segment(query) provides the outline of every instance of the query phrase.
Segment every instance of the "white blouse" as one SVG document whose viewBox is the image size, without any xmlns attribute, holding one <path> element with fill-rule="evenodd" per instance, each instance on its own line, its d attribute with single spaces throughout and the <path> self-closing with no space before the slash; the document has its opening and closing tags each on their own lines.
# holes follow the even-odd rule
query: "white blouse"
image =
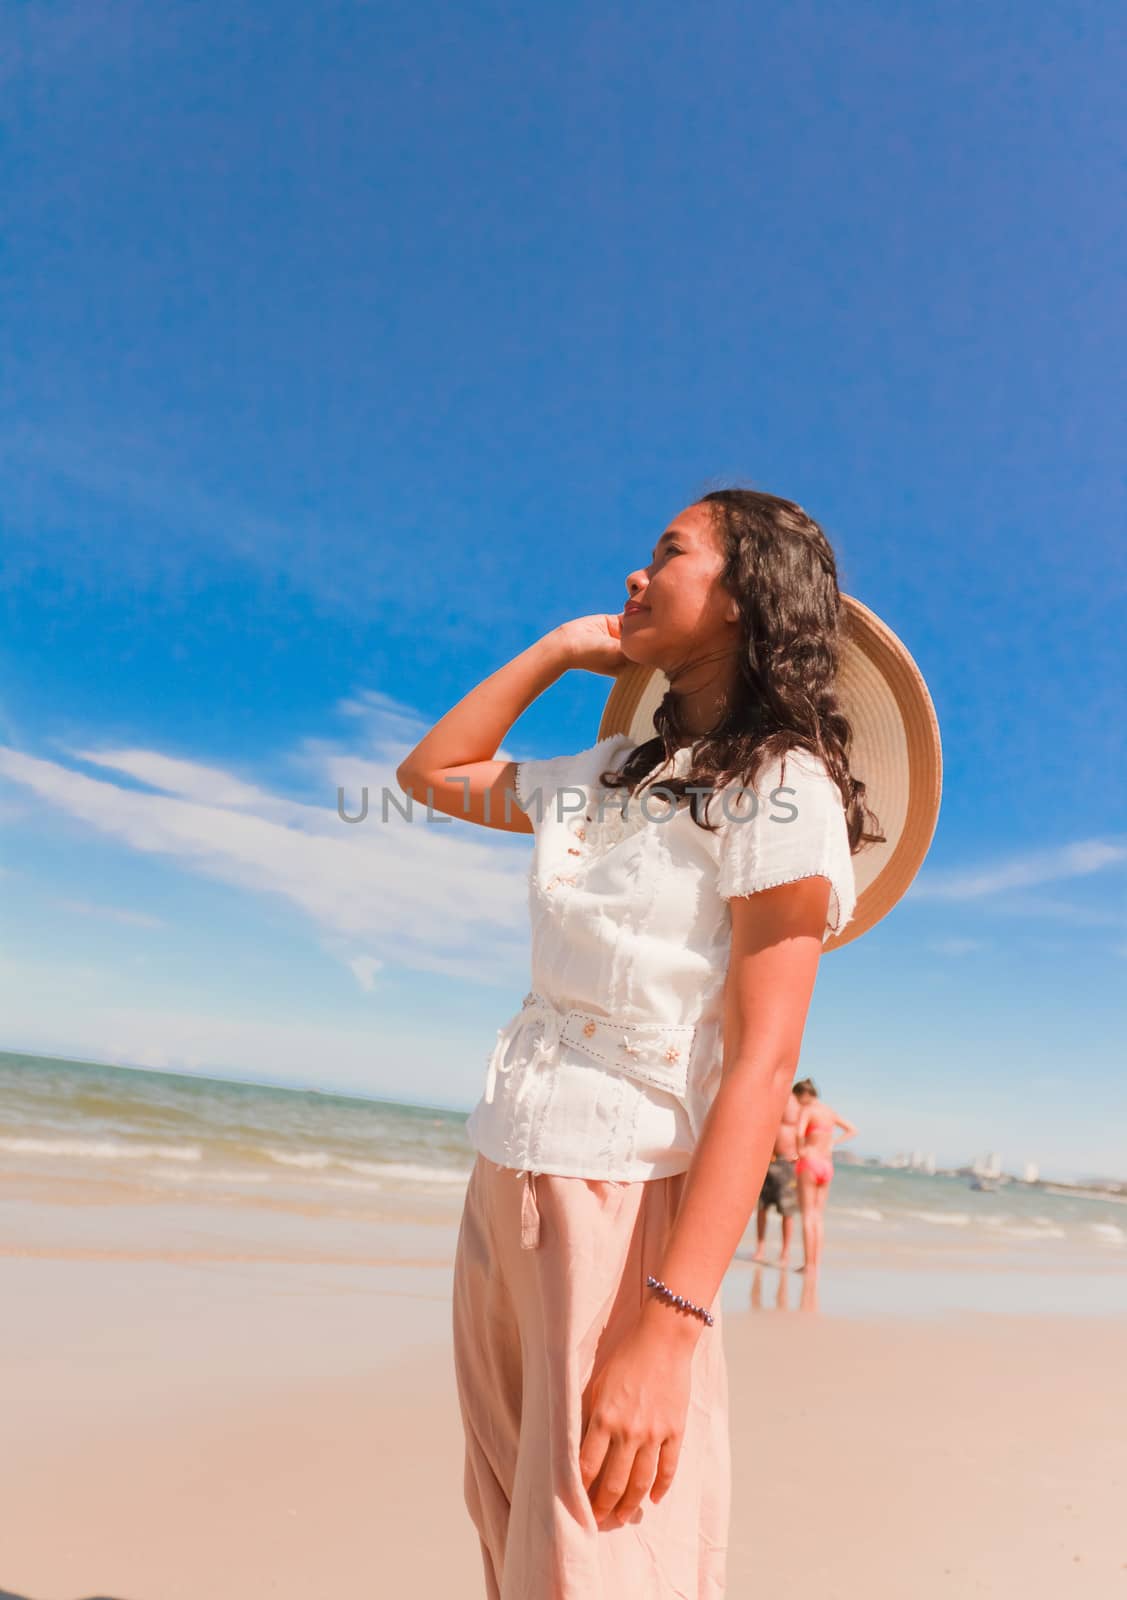
<svg viewBox="0 0 1127 1600">
<path fill-rule="evenodd" d="M 856 907 L 855 880 L 841 795 L 821 759 L 799 748 L 787 752 L 784 784 L 781 759 L 766 766 L 752 793 L 732 783 L 709 802 L 707 817 L 719 825 L 713 834 L 694 823 L 687 805 L 645 791 L 664 776 L 686 774 L 691 753 L 684 747 L 635 794 L 600 787 L 598 773 L 620 765 L 637 741 L 618 733 L 576 754 L 521 762 L 516 773 L 517 797 L 533 823 L 534 842 L 529 874 L 532 986 L 520 1011 L 498 1033 L 485 1088 L 465 1127 L 472 1147 L 494 1162 L 519 1170 L 625 1182 L 664 1177 L 685 1170 L 721 1077 L 723 995 L 731 942 L 730 898 L 815 874 L 829 878 L 831 889 L 824 940 L 847 925 Z"/>
</svg>

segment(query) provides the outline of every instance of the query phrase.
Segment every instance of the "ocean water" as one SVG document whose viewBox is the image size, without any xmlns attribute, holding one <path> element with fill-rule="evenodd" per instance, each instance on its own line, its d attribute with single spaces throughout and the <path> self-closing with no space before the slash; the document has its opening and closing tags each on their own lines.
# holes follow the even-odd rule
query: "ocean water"
<svg viewBox="0 0 1127 1600">
<path fill-rule="evenodd" d="M 0 1053 L 0 1201 L 122 1208 L 168 1204 L 217 1208 L 227 1215 L 272 1212 L 281 1226 L 287 1215 L 295 1237 L 319 1217 L 449 1228 L 457 1220 L 473 1159 L 462 1112 L 199 1077 Z M 966 1180 L 877 1167 L 839 1165 L 827 1208 L 827 1251 L 861 1269 L 930 1264 L 985 1271 L 997 1269 L 1127 1276 L 1127 1201 L 1053 1193 L 1045 1187 L 1013 1183 L 989 1193 L 971 1190 Z M 778 1219 L 771 1213 L 768 1253 L 777 1250 Z M 737 1256 L 745 1260 L 754 1244 L 752 1225 Z M 6 1235 L 10 1245 L 16 1211 L 9 1208 Z"/>
<path fill-rule="evenodd" d="M 68 1198 L 85 1203 L 125 1204 L 177 1200 L 286 1211 L 444 1219 L 459 1206 L 472 1163 L 463 1113 L 331 1094 L 0 1052 L 0 1193 L 23 1198 Z"/>
</svg>

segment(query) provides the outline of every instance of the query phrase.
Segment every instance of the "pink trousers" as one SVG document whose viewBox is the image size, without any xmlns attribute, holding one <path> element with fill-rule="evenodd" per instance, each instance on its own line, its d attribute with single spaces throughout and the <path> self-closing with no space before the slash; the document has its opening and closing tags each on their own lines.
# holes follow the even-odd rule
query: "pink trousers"
<svg viewBox="0 0 1127 1600">
<path fill-rule="evenodd" d="M 620 1183 L 524 1172 L 500 1166 L 478 1154 L 468 1185 L 457 1244 L 453 1290 L 454 1360 L 465 1438 L 464 1499 L 480 1540 L 487 1600 L 719 1600 L 724 1595 L 730 1500 L 728 1389 L 719 1296 L 708 1308 L 715 1318 L 693 1345 L 690 1402 L 676 1473 L 669 1491 L 656 1505 L 646 1496 L 632 1521 L 599 1529 L 579 1470 L 583 1395 L 596 1360 L 633 1326 L 647 1297 L 646 1274 L 660 1276 L 663 1248 L 677 1210 L 686 1174 L 642 1182 Z"/>
</svg>

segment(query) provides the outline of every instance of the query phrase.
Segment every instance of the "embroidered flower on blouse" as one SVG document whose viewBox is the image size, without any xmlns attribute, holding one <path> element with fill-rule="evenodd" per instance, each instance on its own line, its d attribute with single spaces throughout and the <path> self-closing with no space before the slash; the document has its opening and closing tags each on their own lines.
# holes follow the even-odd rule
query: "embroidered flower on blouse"
<svg viewBox="0 0 1127 1600">
<path fill-rule="evenodd" d="M 545 890 L 554 890 L 561 883 L 565 883 L 573 885 L 577 882 L 575 875 L 555 873 L 545 884 Z"/>
<path fill-rule="evenodd" d="M 585 841 L 587 852 L 577 852 L 569 846 L 569 853 L 586 853 L 591 856 L 602 854 L 650 824 L 659 825 L 671 814 L 673 798 L 663 793 L 650 793 L 650 786 L 661 781 L 656 772 L 639 792 L 631 793 L 625 789 L 611 790 L 592 797 L 583 816 L 572 822 L 569 827 L 573 837 Z"/>
<path fill-rule="evenodd" d="M 601 816 L 597 813 L 596 802 L 592 802 L 585 816 L 578 822 L 571 825 L 572 837 L 584 840 L 585 848 L 582 852 L 569 846 L 569 853 L 581 854 L 591 857 L 602 853 L 617 843 L 626 834 L 628 819 L 623 818 L 620 805 L 616 801 L 609 803 L 605 802 Z"/>
</svg>

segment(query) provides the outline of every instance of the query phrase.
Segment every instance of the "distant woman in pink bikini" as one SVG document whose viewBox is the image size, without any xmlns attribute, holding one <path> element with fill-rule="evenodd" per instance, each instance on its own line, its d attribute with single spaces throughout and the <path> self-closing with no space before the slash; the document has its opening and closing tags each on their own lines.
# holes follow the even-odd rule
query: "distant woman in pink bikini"
<svg viewBox="0 0 1127 1600">
<path fill-rule="evenodd" d="M 803 1229 L 804 1271 L 815 1271 L 819 1265 L 824 1234 L 824 1212 L 830 1184 L 834 1173 L 832 1154 L 834 1146 L 856 1135 L 856 1127 L 819 1099 L 813 1079 L 806 1078 L 795 1084 L 793 1090 L 801 1108 L 796 1130 L 798 1154 L 795 1167 Z M 839 1140 L 834 1137 L 835 1127 L 843 1130 Z"/>
</svg>

